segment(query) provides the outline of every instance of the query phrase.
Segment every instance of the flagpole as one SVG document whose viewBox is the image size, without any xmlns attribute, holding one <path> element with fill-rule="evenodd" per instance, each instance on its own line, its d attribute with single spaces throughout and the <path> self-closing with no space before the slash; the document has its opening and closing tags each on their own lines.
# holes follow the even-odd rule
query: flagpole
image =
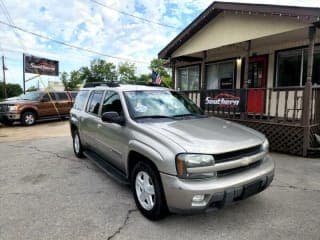
<svg viewBox="0 0 320 240">
<path fill-rule="evenodd" d="M 26 91 L 25 86 L 25 55 L 23 52 L 23 93 L 25 94 Z"/>
</svg>

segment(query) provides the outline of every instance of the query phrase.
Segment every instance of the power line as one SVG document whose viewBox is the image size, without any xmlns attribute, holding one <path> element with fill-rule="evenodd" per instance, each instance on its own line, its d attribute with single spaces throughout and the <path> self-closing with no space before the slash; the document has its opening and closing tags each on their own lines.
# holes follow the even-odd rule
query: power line
<svg viewBox="0 0 320 240">
<path fill-rule="evenodd" d="M 0 5 L 4 14 L 8 21 L 11 25 L 15 25 L 5 4 L 3 0 L 0 0 L 1 4 L 2 5 Z M 16 36 L 17 37 L 20 44 L 25 51 L 26 49 L 26 48 L 21 39 L 21 37 L 17 31 L 13 28 L 12 29 L 13 31 Z"/>
<path fill-rule="evenodd" d="M 169 25 L 154 21 L 141 17 L 134 15 L 130 13 L 125 12 L 121 10 L 114 8 L 110 6 L 108 6 L 95 0 L 90 0 L 90 1 L 95 3 L 99 5 L 112 10 L 122 14 L 125 15 L 147 22 L 161 26 L 176 29 L 180 29 L 174 26 Z"/>
<path fill-rule="evenodd" d="M 148 64 L 148 62 L 136 60 L 132 60 L 132 59 L 114 56 L 107 54 L 102 53 L 91 49 L 85 48 L 68 43 L 55 39 L 51 38 L 47 36 L 43 35 L 24 29 L 13 24 L 7 23 L 0 20 L 0 24 L 2 24 L 18 30 L 35 36 L 41 38 L 48 40 L 52 42 L 72 48 L 92 53 L 98 55 L 115 59 L 126 61 L 139 63 Z"/>
</svg>

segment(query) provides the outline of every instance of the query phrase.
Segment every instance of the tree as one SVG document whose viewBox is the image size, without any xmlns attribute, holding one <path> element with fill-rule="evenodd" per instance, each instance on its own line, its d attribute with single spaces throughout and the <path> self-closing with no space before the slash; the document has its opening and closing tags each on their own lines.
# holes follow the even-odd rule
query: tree
<svg viewBox="0 0 320 240">
<path fill-rule="evenodd" d="M 79 85 L 83 83 L 83 80 L 81 74 L 79 70 L 75 71 L 71 71 L 70 76 L 69 75 L 67 72 L 64 72 L 62 73 L 60 78 L 63 84 L 66 91 L 70 91 L 77 90 L 79 89 Z"/>
<path fill-rule="evenodd" d="M 9 97 L 13 97 L 21 95 L 23 91 L 20 85 L 19 84 L 15 84 L 10 83 L 6 84 L 6 90 L 8 99 Z M 0 99 L 3 99 L 4 98 L 3 91 L 3 84 L 0 84 Z"/>
<path fill-rule="evenodd" d="M 147 83 L 151 81 L 151 74 L 142 74 L 138 77 L 137 78 L 137 83 Z"/>
<path fill-rule="evenodd" d="M 170 87 L 172 84 L 172 79 L 168 71 L 165 67 L 165 61 L 164 59 L 160 59 L 154 58 L 156 59 L 151 60 L 149 68 L 152 70 L 156 71 L 160 76 L 162 81 L 166 87 Z"/>
<path fill-rule="evenodd" d="M 118 74 L 121 82 L 135 82 L 137 79 L 135 75 L 136 68 L 134 63 L 124 62 L 125 63 L 120 63 L 118 67 Z"/>
<path fill-rule="evenodd" d="M 117 78 L 116 66 L 112 63 L 101 59 L 96 59 L 91 62 L 90 67 L 91 68 L 85 67 L 83 67 L 79 70 L 82 81 L 91 82 L 101 82 L 107 80 L 113 80 Z"/>
<path fill-rule="evenodd" d="M 39 89 L 34 86 L 32 86 L 30 87 L 25 91 L 28 92 L 36 91 Z"/>
</svg>

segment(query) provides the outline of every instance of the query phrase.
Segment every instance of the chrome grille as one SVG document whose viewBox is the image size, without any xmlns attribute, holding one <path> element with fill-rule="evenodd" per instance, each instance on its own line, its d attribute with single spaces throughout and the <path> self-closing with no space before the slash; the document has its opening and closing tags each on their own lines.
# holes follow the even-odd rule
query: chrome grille
<svg viewBox="0 0 320 240">
<path fill-rule="evenodd" d="M 220 154 L 216 154 L 214 155 L 215 163 L 219 163 L 236 160 L 241 158 L 244 157 L 251 156 L 261 152 L 261 145 L 257 145 L 257 146 L 252 147 L 235 151 Z"/>
<path fill-rule="evenodd" d="M 6 104 L 0 104 L 0 112 L 7 112 L 8 110 L 8 105 Z"/>
</svg>

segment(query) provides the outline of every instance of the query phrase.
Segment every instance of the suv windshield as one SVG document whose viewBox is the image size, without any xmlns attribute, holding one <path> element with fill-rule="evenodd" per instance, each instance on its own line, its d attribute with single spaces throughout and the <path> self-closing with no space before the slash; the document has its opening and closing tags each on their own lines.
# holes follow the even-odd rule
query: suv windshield
<svg viewBox="0 0 320 240">
<path fill-rule="evenodd" d="M 203 112 L 199 107 L 190 100 L 178 93 L 173 91 L 165 90 L 147 90 L 143 91 L 129 91 L 124 93 L 130 114 L 133 119 L 150 118 L 173 118 L 175 119 L 181 117 L 181 118 L 188 117 L 204 117 Z"/>
<path fill-rule="evenodd" d="M 40 98 L 41 94 L 40 92 L 29 92 L 25 94 L 19 96 L 20 99 L 27 100 L 33 100 L 31 101 L 38 100 Z"/>
</svg>

